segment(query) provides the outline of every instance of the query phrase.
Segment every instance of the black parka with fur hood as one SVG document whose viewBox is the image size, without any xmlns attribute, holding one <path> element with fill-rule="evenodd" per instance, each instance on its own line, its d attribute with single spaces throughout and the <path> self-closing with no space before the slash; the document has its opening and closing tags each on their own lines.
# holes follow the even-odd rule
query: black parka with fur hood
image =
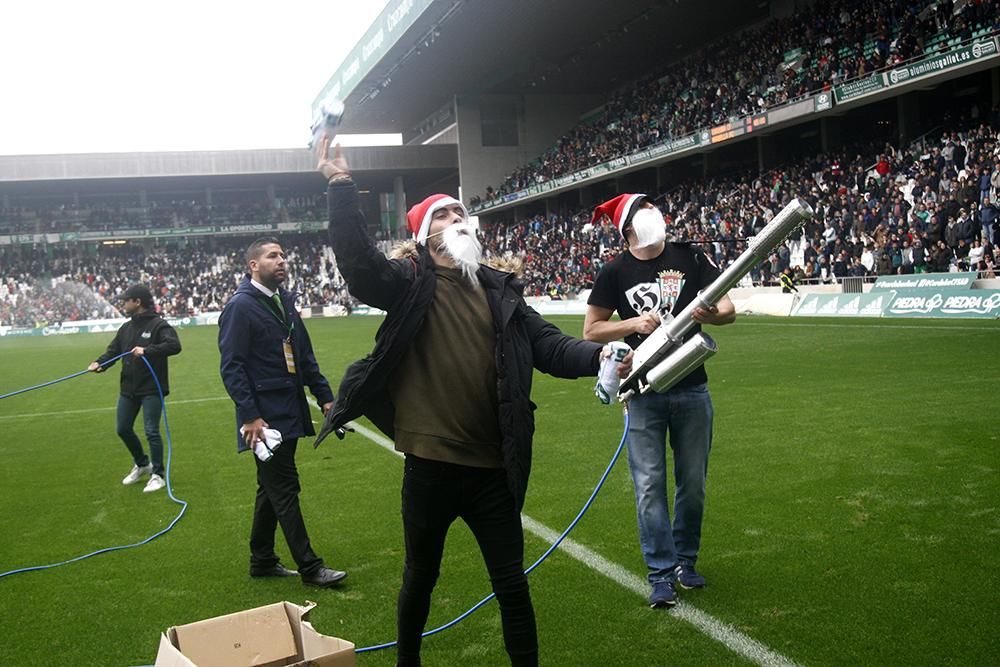
<svg viewBox="0 0 1000 667">
<path fill-rule="evenodd" d="M 349 366 L 342 381 L 334 407 L 328 414 L 316 443 L 350 420 L 365 414 L 388 438 L 393 438 L 394 410 L 386 383 L 421 327 L 434 296 L 436 279 L 432 258 L 425 246 L 412 246 L 408 255 L 394 259 L 385 258 L 367 235 L 356 186 L 349 182 L 330 184 L 328 191 L 331 239 L 338 266 L 353 296 L 370 306 L 387 311 L 387 317 L 376 334 L 375 347 L 369 355 Z M 523 283 L 513 274 L 481 265 L 478 273 L 495 323 L 498 412 L 503 464 L 518 511 L 523 505 L 530 469 L 535 406 L 530 399 L 533 368 L 563 379 L 597 375 L 601 345 L 567 336 L 526 304 L 522 295 Z"/>
</svg>

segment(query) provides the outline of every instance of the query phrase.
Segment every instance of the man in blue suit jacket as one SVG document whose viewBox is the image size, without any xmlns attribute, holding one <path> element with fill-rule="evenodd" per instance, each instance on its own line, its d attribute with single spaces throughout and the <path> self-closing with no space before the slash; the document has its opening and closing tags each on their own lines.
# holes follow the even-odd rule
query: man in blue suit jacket
<svg viewBox="0 0 1000 667">
<path fill-rule="evenodd" d="M 299 574 L 306 585 L 329 587 L 336 585 L 346 577 L 346 573 L 329 568 L 313 551 L 299 506 L 299 481 L 294 459 L 298 437 L 315 435 L 304 389 L 307 385 L 325 413 L 333 406 L 334 395 L 316 360 L 307 331 L 295 308 L 295 295 L 280 288 L 287 276 L 286 256 L 277 239 L 268 237 L 255 240 L 246 251 L 248 273 L 225 306 L 219 320 L 219 344 L 223 384 L 236 405 L 237 451 L 252 450 L 258 441 L 266 441 L 264 429 L 273 429 L 281 433 L 281 443 L 266 462 L 254 457 L 258 484 L 250 542 L 250 575 L 256 577 L 293 576 Z M 274 534 L 279 523 L 299 571 L 284 568 L 274 550 Z"/>
</svg>

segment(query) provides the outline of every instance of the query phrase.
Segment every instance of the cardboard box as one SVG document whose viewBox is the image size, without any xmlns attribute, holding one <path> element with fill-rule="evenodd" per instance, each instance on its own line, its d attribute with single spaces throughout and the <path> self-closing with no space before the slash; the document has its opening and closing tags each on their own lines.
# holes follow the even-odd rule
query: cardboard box
<svg viewBox="0 0 1000 667">
<path fill-rule="evenodd" d="M 307 606 L 299 606 L 287 601 L 184 625 L 172 627 L 161 635 L 155 667 L 351 667 L 356 667 L 354 644 L 345 640 L 318 633 L 305 618 L 316 603 L 307 602 Z"/>
</svg>

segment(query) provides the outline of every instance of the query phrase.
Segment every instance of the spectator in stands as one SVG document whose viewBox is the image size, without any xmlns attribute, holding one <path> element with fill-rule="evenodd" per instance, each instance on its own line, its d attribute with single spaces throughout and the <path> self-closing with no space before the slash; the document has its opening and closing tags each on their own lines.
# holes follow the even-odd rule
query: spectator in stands
<svg viewBox="0 0 1000 667">
<path fill-rule="evenodd" d="M 134 284 L 123 293 L 124 310 L 130 319 L 121 326 L 106 351 L 88 366 L 89 371 L 100 373 L 113 365 L 116 358 L 127 352 L 121 359 L 120 393 L 117 405 L 117 433 L 133 458 L 134 466 L 121 482 L 125 485 L 132 485 L 149 476 L 143 492 L 154 492 L 166 486 L 162 439 L 158 428 L 163 407 L 160 390 L 164 399 L 169 393 L 169 383 L 167 357 L 181 353 L 181 345 L 175 330 L 155 312 L 152 294 L 146 285 Z M 143 415 L 144 430 L 150 452 L 146 454 L 134 430 L 134 422 L 141 408 Z M 155 377 L 149 371 L 143 358 L 152 366 Z"/>
<path fill-rule="evenodd" d="M 998 210 L 988 195 L 984 195 L 979 213 L 980 224 L 982 229 L 982 237 L 992 246 L 997 240 L 994 230 L 998 217 Z"/>
</svg>

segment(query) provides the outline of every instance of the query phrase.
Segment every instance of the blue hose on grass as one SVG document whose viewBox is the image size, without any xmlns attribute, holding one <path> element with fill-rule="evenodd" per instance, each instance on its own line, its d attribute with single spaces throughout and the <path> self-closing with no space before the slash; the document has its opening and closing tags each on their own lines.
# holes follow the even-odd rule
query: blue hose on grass
<svg viewBox="0 0 1000 667">
<path fill-rule="evenodd" d="M 166 528 L 137 543 L 104 548 L 72 559 L 53 564 L 23 568 L 0 573 L 0 578 L 19 573 L 47 569 L 79 561 L 99 554 L 141 546 L 170 531 L 185 513 L 188 503 L 175 497 L 170 483 L 170 474 L 172 454 L 172 441 L 164 398 L 159 381 L 148 360 L 142 357 L 143 361 L 149 369 L 156 385 L 161 402 L 167 441 L 166 485 L 170 499 L 182 506 L 181 510 Z M 609 463 L 593 491 L 576 516 L 562 533 L 538 559 L 524 571 L 529 574 L 548 558 L 582 519 L 593 503 L 621 454 L 627 437 L 629 425 L 629 413 L 626 405 L 624 412 L 625 422 L 622 437 Z M 430 637 L 454 626 L 469 616 L 494 598 L 495 594 L 491 593 L 453 620 L 438 627 L 423 633 L 421 637 Z M 89 372 L 85 370 L 61 378 L 6 394 L 0 396 L 0 400 L 16 395 L 55 384 Z M 356 649 L 355 653 L 364 653 L 394 647 L 395 641 Z M 131 353 L 130 351 L 106 361 L 103 365 L 108 364 Z"/>
<path fill-rule="evenodd" d="M 525 571 L 525 575 L 529 574 L 543 562 L 562 542 L 575 527 L 589 509 L 617 461 L 626 441 L 629 428 L 629 415 L 626 403 L 624 410 L 624 417 L 625 421 L 623 434 L 618 446 L 604 472 L 590 496 L 574 519 L 562 533 L 542 555 L 530 566 Z M 421 637 L 430 637 L 454 626 L 469 616 L 490 601 L 495 598 L 495 594 L 491 593 L 456 618 L 438 627 L 423 633 Z M 355 653 L 364 653 L 394 647 L 398 643 L 394 641 L 355 649 Z"/>
<path fill-rule="evenodd" d="M 141 541 L 132 544 L 108 547 L 64 561 L 51 564 L 21 568 L 0 573 L 0 578 L 21 573 L 52 568 L 83 560 L 100 554 L 132 548 L 144 545 L 172 530 L 187 510 L 188 503 L 173 496 L 170 478 L 172 451 L 172 441 L 164 396 L 160 382 L 149 361 L 143 355 L 141 358 L 149 370 L 154 380 L 161 403 L 164 424 L 166 433 L 167 455 L 165 470 L 166 489 L 170 499 L 181 506 L 181 510 L 167 527 Z M 90 372 L 88 369 L 61 378 L 5 394 L 0 395 L 0 400 L 33 390 L 38 389 L 71 379 Z M 104 362 L 102 367 L 132 353 L 128 351 Z"/>
</svg>

